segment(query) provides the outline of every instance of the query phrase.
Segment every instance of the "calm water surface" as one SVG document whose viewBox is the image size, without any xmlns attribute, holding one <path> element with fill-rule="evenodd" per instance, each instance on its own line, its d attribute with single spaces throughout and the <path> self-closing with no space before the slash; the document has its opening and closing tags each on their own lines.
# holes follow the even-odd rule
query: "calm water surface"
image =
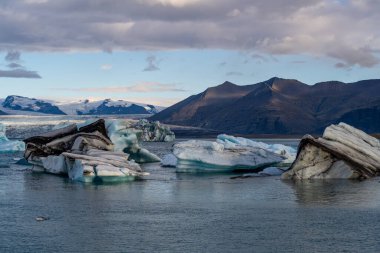
<svg viewBox="0 0 380 253">
<path fill-rule="evenodd" d="M 335 181 L 293 183 L 281 181 L 278 177 L 231 179 L 232 175 L 222 174 L 176 174 L 171 168 L 161 168 L 157 163 L 144 166 L 151 174 L 146 180 L 112 185 L 88 185 L 72 182 L 62 177 L 33 173 L 26 167 L 13 164 L 22 154 L 0 155 L 0 252 L 76 252 L 80 251 L 101 252 L 380 252 L 380 179 L 374 179 L 363 182 Z M 170 144 L 149 144 L 149 148 L 161 155 L 169 152 Z M 48 216 L 49 220 L 39 222 L 34 219 L 38 216 Z"/>
</svg>

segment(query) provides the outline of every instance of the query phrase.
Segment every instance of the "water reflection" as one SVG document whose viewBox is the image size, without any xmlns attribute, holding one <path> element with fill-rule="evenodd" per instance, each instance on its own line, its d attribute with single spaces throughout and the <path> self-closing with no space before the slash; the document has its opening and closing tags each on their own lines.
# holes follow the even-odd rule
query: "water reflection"
<svg viewBox="0 0 380 253">
<path fill-rule="evenodd" d="M 304 206 L 329 206 L 334 207 L 339 206 L 362 207 L 380 207 L 380 199 L 379 178 L 375 179 L 359 182 L 361 181 L 347 180 L 316 180 L 288 181 L 284 181 L 284 183 L 291 187 L 294 191 L 296 202 Z"/>
</svg>

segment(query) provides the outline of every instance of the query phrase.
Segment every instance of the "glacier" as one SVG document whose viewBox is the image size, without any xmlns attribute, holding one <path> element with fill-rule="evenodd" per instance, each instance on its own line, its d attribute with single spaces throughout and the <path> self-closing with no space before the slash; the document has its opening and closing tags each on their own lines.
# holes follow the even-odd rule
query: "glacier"
<svg viewBox="0 0 380 253">
<path fill-rule="evenodd" d="M 0 123 L 0 153 L 6 153 L 13 152 L 24 151 L 25 149 L 25 144 L 21 141 L 13 140 L 9 140 L 6 135 L 6 127 L 4 124 Z"/>
</svg>

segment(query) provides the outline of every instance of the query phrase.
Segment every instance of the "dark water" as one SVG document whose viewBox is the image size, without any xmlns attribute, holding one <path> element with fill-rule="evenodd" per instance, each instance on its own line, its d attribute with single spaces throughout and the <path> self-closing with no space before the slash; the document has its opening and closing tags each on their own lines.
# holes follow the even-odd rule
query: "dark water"
<svg viewBox="0 0 380 253">
<path fill-rule="evenodd" d="M 144 168 L 152 174 L 146 180 L 112 185 L 86 185 L 69 181 L 65 178 L 50 175 L 33 173 L 25 167 L 13 165 L 15 156 L 20 158 L 22 154 L 0 155 L 0 252 L 79 252 L 83 251 L 96 252 L 380 252 L 380 180 L 376 179 L 360 182 L 345 181 L 305 182 L 296 184 L 281 181 L 278 177 L 231 179 L 231 175 L 221 174 L 175 174 L 173 169 L 161 168 L 156 164 L 150 164 Z M 155 145 L 156 152 L 167 153 L 170 148 L 170 144 Z M 34 219 L 38 216 L 47 216 L 49 220 L 39 222 Z"/>
</svg>

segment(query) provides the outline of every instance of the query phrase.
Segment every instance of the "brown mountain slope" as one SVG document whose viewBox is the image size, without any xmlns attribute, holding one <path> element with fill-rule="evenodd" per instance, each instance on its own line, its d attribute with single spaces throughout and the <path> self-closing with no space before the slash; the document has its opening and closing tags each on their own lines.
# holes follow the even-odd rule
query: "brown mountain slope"
<svg viewBox="0 0 380 253">
<path fill-rule="evenodd" d="M 368 80 L 347 84 L 335 81 L 319 83 L 310 86 L 293 79 L 272 78 L 264 82 L 245 86 L 238 86 L 227 82 L 223 84 L 209 89 L 197 95 L 191 97 L 155 115 L 151 119 L 173 124 L 186 125 L 214 129 L 222 132 L 244 134 L 292 134 L 319 133 L 329 124 L 344 120 L 351 124 L 362 128 L 370 132 L 380 132 L 380 118 L 374 115 L 380 115 L 380 80 Z"/>
</svg>

